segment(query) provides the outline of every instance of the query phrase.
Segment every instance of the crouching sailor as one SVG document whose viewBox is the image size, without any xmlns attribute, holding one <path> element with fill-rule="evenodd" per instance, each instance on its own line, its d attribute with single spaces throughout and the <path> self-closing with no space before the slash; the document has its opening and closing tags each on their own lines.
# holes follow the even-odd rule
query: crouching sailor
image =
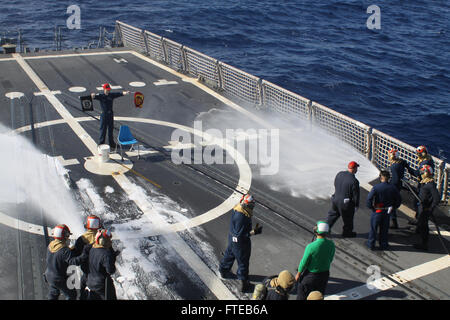
<svg viewBox="0 0 450 320">
<path fill-rule="evenodd" d="M 237 261 L 238 267 L 237 272 L 237 276 L 241 283 L 241 288 L 239 289 L 243 292 L 248 288 L 249 284 L 248 276 L 249 272 L 249 263 L 251 252 L 251 243 L 250 236 L 262 233 L 262 227 L 257 224 L 253 230 L 252 227 L 252 217 L 255 204 L 254 198 L 250 194 L 246 194 L 241 198 L 240 203 L 233 207 L 230 225 L 228 239 L 228 245 L 223 258 L 220 262 L 219 272 L 222 278 L 227 278 L 235 259 Z"/>
<path fill-rule="evenodd" d="M 293 275 L 287 270 L 283 270 L 278 275 L 267 277 L 259 284 L 255 286 L 254 292 L 252 296 L 252 300 L 288 300 L 290 291 L 291 291 L 295 284 L 295 279 Z"/>
</svg>

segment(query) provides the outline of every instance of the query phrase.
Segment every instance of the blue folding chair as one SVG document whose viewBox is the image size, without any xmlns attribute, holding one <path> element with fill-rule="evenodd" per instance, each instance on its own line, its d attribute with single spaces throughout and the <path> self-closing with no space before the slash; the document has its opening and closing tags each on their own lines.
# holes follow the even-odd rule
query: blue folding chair
<svg viewBox="0 0 450 320">
<path fill-rule="evenodd" d="M 122 146 L 128 145 L 132 145 L 131 146 L 129 150 L 130 152 L 133 148 L 134 144 L 137 144 L 138 141 L 135 139 L 127 125 L 121 125 L 119 130 L 118 141 L 119 146 L 120 144 L 122 162 L 123 160 L 123 151 Z M 140 158 L 139 151 L 139 147 L 137 148 L 138 154 L 138 159 Z"/>
</svg>

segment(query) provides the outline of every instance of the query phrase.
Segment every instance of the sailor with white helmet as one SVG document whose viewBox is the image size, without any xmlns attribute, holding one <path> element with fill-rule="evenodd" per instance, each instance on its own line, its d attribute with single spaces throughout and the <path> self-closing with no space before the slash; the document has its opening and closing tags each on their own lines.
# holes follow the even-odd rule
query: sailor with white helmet
<svg viewBox="0 0 450 320">
<path fill-rule="evenodd" d="M 324 296 L 329 276 L 329 270 L 335 254 L 335 246 L 333 241 L 326 238 L 326 236 L 329 232 L 329 225 L 323 221 L 318 221 L 314 229 L 316 240 L 306 246 L 304 254 L 300 262 L 295 279 L 298 283 L 297 300 L 306 300 L 309 294 L 314 291 L 320 291 Z"/>
<path fill-rule="evenodd" d="M 67 273 L 67 269 L 69 265 L 79 265 L 88 258 L 84 253 L 77 257 L 69 247 L 69 238 L 71 234 L 70 230 L 67 225 L 61 224 L 54 227 L 52 235 L 54 239 L 48 246 L 46 262 L 47 262 L 47 266 L 44 277 L 50 288 L 49 287 L 48 300 L 57 300 L 61 292 L 65 295 L 66 300 L 75 300 L 77 295 L 75 288 L 69 289 L 67 285 L 68 274 Z"/>
</svg>

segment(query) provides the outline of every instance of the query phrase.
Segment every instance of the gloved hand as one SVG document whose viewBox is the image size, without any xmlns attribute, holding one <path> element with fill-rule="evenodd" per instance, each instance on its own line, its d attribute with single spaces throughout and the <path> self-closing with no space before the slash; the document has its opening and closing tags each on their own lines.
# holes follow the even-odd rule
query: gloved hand
<svg viewBox="0 0 450 320">
<path fill-rule="evenodd" d="M 84 255 L 88 257 L 90 252 L 90 250 L 92 247 L 92 245 L 88 245 L 90 244 L 86 245 L 85 245 L 82 252 L 82 255 Z"/>
<path fill-rule="evenodd" d="M 250 233 L 253 237 L 253 235 L 261 234 L 262 232 L 262 226 L 261 226 L 257 223 L 255 227 L 255 228 L 252 229 Z"/>
</svg>

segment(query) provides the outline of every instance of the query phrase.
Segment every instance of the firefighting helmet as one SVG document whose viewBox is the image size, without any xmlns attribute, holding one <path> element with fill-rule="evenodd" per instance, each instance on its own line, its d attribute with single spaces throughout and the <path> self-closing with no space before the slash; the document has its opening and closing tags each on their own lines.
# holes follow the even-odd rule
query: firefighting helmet
<svg viewBox="0 0 450 320">
<path fill-rule="evenodd" d="M 110 240 L 112 237 L 110 230 L 104 229 L 99 229 L 96 235 L 95 240 L 96 243 L 102 245 L 104 245 L 106 241 Z"/>
<path fill-rule="evenodd" d="M 70 230 L 67 225 L 63 224 L 61 224 L 54 227 L 52 234 L 53 238 L 61 240 L 68 239 L 71 234 Z"/>
<path fill-rule="evenodd" d="M 246 194 L 241 197 L 240 203 L 242 207 L 247 207 L 253 209 L 255 205 L 255 201 L 252 195 L 248 194 Z"/>
<path fill-rule="evenodd" d="M 416 150 L 417 154 L 428 153 L 427 150 L 427 148 L 426 147 L 422 145 L 422 146 L 417 147 Z"/>
<path fill-rule="evenodd" d="M 307 300 L 322 300 L 324 299 L 323 294 L 319 291 L 313 291 L 307 296 Z"/>
<path fill-rule="evenodd" d="M 325 234 L 329 232 L 329 227 L 328 223 L 327 223 L 323 221 L 318 221 L 313 230 L 314 230 L 314 232 L 320 235 Z"/>
<path fill-rule="evenodd" d="M 426 173 L 429 176 L 433 176 L 434 172 L 433 173 L 433 168 L 429 165 L 426 164 L 424 165 L 420 168 L 420 173 L 422 174 Z"/>
<path fill-rule="evenodd" d="M 284 295 L 286 295 L 292 288 L 295 284 L 295 277 L 287 270 L 282 270 L 277 277 L 272 278 L 269 283 L 268 287 L 276 288 L 275 289 L 276 291 Z"/>
<path fill-rule="evenodd" d="M 397 159 L 398 157 L 398 150 L 394 148 L 393 148 L 388 151 L 389 157 L 393 159 Z"/>
<path fill-rule="evenodd" d="M 295 279 L 293 275 L 288 270 L 285 270 L 281 271 L 276 279 L 277 279 L 276 284 L 277 284 L 276 287 L 278 287 L 278 286 L 284 289 L 285 290 L 291 289 L 295 283 Z"/>
<path fill-rule="evenodd" d="M 99 217 L 95 215 L 89 215 L 86 220 L 86 222 L 83 226 L 87 229 L 94 230 L 99 230 L 97 229 L 101 228 L 101 222 Z"/>
</svg>

